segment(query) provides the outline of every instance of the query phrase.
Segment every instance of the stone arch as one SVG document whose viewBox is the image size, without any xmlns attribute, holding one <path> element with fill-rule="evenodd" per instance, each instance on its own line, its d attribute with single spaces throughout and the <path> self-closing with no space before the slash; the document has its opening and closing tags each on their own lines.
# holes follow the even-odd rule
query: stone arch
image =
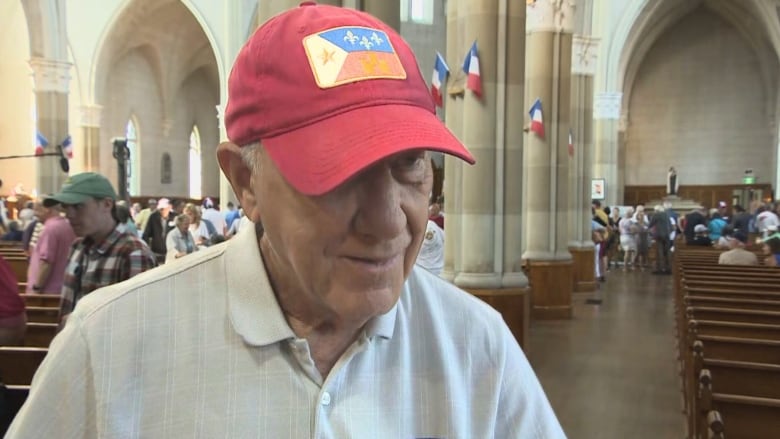
<svg viewBox="0 0 780 439">
<path fill-rule="evenodd" d="M 21 2 L 27 19 L 30 45 L 30 58 L 39 58 L 55 60 L 67 60 L 67 40 L 63 2 L 55 0 L 25 0 Z"/>
<path fill-rule="evenodd" d="M 201 114 L 207 106 L 216 128 L 217 122 L 214 110 L 219 101 L 224 71 L 214 38 L 204 19 L 191 1 L 169 0 L 126 0 L 111 21 L 98 46 L 92 76 L 94 102 L 103 106 L 102 143 L 113 135 L 130 105 L 144 128 L 144 141 L 141 145 L 142 157 L 151 157 L 165 151 L 172 160 L 172 180 L 164 188 L 147 168 L 142 169 L 143 180 L 142 189 L 147 195 L 161 195 L 163 190 L 167 196 L 187 196 L 189 173 L 180 171 L 182 148 L 186 158 L 189 130 L 183 136 L 180 129 L 182 114 L 191 110 L 188 106 L 198 106 Z M 191 98 L 184 106 L 180 97 L 182 86 L 197 72 L 201 80 L 200 84 L 210 91 L 209 100 Z M 204 137 L 204 146 L 218 141 L 218 131 L 213 139 Z M 122 89 L 133 89 L 135 93 L 129 94 Z M 212 179 L 218 181 L 218 175 Z"/>
<path fill-rule="evenodd" d="M 738 182 L 743 168 L 758 168 L 763 179 L 774 172 L 770 168 L 773 156 L 771 120 L 775 118 L 775 98 L 777 86 L 772 79 L 778 72 L 777 58 L 762 30 L 750 30 L 745 27 L 750 13 L 742 9 L 738 12 L 721 8 L 718 2 L 699 5 L 693 10 L 675 9 L 660 17 L 656 26 L 648 29 L 625 66 L 623 86 L 623 113 L 626 117 L 625 133 L 620 150 L 622 158 L 620 164 L 628 185 L 649 185 L 663 180 L 663 170 L 673 164 L 683 176 L 681 184 L 717 184 L 724 181 Z"/>
</svg>

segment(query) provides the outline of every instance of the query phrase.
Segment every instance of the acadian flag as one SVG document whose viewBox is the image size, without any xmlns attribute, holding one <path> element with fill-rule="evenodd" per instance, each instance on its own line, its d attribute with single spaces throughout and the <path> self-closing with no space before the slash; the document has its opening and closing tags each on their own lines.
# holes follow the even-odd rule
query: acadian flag
<svg viewBox="0 0 780 439">
<path fill-rule="evenodd" d="M 40 155 L 44 153 L 44 148 L 46 148 L 47 147 L 49 143 L 45 136 L 38 131 L 36 133 L 36 138 L 35 155 Z"/>
<path fill-rule="evenodd" d="M 72 137 L 69 135 L 63 140 L 62 145 L 63 151 L 69 160 L 73 158 Z"/>
<path fill-rule="evenodd" d="M 482 89 L 477 44 L 476 39 L 471 48 L 467 54 L 463 64 L 463 70 L 467 75 L 467 79 L 466 88 L 471 89 L 476 96 L 481 97 L 482 95 Z"/>
<path fill-rule="evenodd" d="M 545 138 L 545 131 L 543 122 L 543 118 L 542 103 L 538 97 L 534 102 L 529 111 L 531 122 L 530 131 L 535 133 L 541 138 Z"/>
<path fill-rule="evenodd" d="M 573 157 L 574 153 L 574 149 L 573 136 L 571 128 L 570 127 L 568 138 L 568 153 L 570 157 Z"/>
<path fill-rule="evenodd" d="M 305 50 L 315 81 L 320 88 L 325 89 L 349 83 L 373 79 L 406 79 L 406 72 L 387 34 L 381 30 L 365 27 L 350 26 L 332 28 L 306 36 L 303 40 Z"/>
<path fill-rule="evenodd" d="M 442 91 L 450 70 L 441 54 L 437 52 L 431 84 L 431 93 L 435 102 L 438 107 L 443 107 L 443 98 Z"/>
</svg>

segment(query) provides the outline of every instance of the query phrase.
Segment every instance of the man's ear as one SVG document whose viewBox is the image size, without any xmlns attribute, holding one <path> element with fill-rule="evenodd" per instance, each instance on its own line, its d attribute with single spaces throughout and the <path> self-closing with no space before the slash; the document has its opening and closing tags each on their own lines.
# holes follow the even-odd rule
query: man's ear
<svg viewBox="0 0 780 439">
<path fill-rule="evenodd" d="M 246 215 L 253 221 L 259 220 L 251 214 L 258 209 L 257 202 L 252 183 L 252 176 L 253 170 L 249 168 L 242 158 L 240 147 L 230 142 L 222 142 L 217 149 L 217 156 L 219 164 L 226 177 L 230 183 Z"/>
</svg>

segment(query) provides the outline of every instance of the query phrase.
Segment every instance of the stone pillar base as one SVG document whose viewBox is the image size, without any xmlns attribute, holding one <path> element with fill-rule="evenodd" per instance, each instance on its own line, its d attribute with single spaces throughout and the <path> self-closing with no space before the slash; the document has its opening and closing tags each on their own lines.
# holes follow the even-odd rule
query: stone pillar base
<svg viewBox="0 0 780 439">
<path fill-rule="evenodd" d="M 521 347 L 525 350 L 528 345 L 527 340 L 529 332 L 530 314 L 530 289 L 526 287 L 524 288 L 482 289 L 467 288 L 466 291 L 485 302 L 501 313 L 504 320 Z"/>
<path fill-rule="evenodd" d="M 572 302 L 571 298 L 572 290 L 573 264 L 572 260 L 557 261 L 530 260 L 528 264 L 529 270 L 529 279 L 532 292 L 531 298 L 532 306 L 531 312 L 533 318 L 546 320 L 559 319 L 572 319 Z"/>
<path fill-rule="evenodd" d="M 573 292 L 578 293 L 584 293 L 596 291 L 597 283 L 595 277 L 595 248 L 590 248 L 569 247 L 569 251 L 573 258 L 573 266 L 572 270 L 573 274 Z"/>
</svg>

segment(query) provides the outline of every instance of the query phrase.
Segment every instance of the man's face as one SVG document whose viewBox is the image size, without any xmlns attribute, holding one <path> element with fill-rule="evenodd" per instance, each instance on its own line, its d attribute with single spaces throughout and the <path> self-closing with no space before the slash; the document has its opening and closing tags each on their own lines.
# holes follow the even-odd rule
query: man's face
<svg viewBox="0 0 780 439">
<path fill-rule="evenodd" d="M 111 216 L 111 211 L 112 201 L 109 199 L 102 199 L 98 200 L 90 198 L 82 203 L 67 205 L 63 204 L 62 207 L 71 226 L 75 234 L 80 237 L 87 237 L 94 236 L 101 231 L 101 225 L 105 223 Z"/>
<path fill-rule="evenodd" d="M 189 215 L 183 214 L 177 224 L 177 227 L 181 233 L 186 233 L 189 227 L 191 222 L 190 217 Z"/>
<path fill-rule="evenodd" d="M 403 284 L 412 269 L 426 229 L 428 213 L 428 195 L 432 186 L 433 176 L 426 151 L 420 150 L 394 155 L 372 166 L 325 195 L 305 196 L 289 185 L 265 152 L 260 152 L 260 172 L 253 172 L 250 183 L 257 202 L 253 208 L 243 201 L 251 220 L 262 222 L 265 231 L 261 241 L 261 248 L 276 294 L 298 299 L 297 318 L 334 319 L 359 323 L 389 311 L 398 299 Z"/>
<path fill-rule="evenodd" d="M 47 209 L 44 207 L 42 203 L 36 203 L 33 208 L 33 211 L 36 218 L 40 221 L 45 221 L 46 217 L 46 213 Z"/>
</svg>

